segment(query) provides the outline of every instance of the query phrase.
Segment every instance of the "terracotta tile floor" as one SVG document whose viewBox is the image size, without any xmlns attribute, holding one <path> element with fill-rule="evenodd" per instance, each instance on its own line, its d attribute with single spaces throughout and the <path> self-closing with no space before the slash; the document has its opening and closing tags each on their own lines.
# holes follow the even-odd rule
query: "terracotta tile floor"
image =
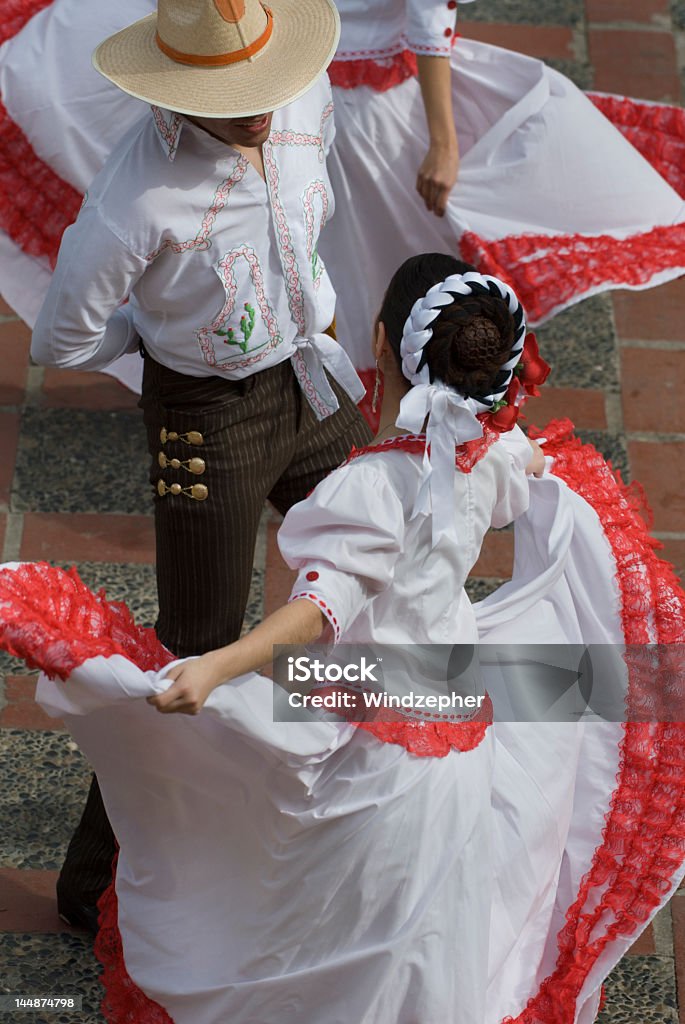
<svg viewBox="0 0 685 1024">
<path fill-rule="evenodd" d="M 0 303 L 0 346 L 4 355 L 0 387 L 0 547 L 3 561 L 20 558 L 75 562 L 90 585 L 104 585 L 112 598 L 127 599 L 144 622 L 155 620 L 153 533 L 145 477 L 145 447 L 134 398 L 108 376 L 28 368 L 28 331 L 5 304 Z M 685 415 L 681 397 L 685 380 L 685 279 L 645 293 L 619 293 L 594 299 L 561 316 L 539 332 L 542 350 L 556 367 L 547 394 L 529 416 L 534 423 L 563 411 L 620 467 L 642 480 L 655 513 L 655 533 L 681 572 L 685 566 L 685 501 L 681 495 L 685 463 Z M 0 991 L 60 991 L 84 995 L 84 1012 L 58 1019 L 88 1024 L 99 1022 L 97 970 L 87 938 L 64 927 L 56 916 L 52 896 L 55 874 L 83 802 L 89 770 L 67 735 L 32 702 L 33 676 L 10 658 L 0 658 Z M 462 18 L 462 33 L 546 58 L 584 87 L 680 102 L 685 58 L 685 3 L 677 0 L 609 0 L 479 0 Z M 626 1024 L 685 1021 L 685 893 L 667 908 L 613 973 L 602 1021 Z M 257 551 L 248 619 L 251 623 L 278 605 L 288 593 L 291 575 L 279 560 L 275 541 L 276 519 L 266 513 Z M 478 564 L 474 592 L 482 594 L 510 570 L 512 551 L 511 533 L 491 536 Z M 663 401 L 652 400 L 660 384 Z"/>
</svg>

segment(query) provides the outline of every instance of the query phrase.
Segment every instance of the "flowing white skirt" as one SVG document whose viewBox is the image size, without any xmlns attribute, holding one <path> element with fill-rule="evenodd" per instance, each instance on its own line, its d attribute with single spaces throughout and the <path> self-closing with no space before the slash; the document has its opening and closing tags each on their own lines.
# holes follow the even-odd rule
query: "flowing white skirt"
<svg viewBox="0 0 685 1024">
<path fill-rule="evenodd" d="M 349 724 L 274 722 L 273 684 L 251 674 L 215 691 L 198 717 L 160 716 L 143 698 L 165 689 L 165 654 L 153 640 L 57 569 L 9 565 L 0 574 L 0 643 L 50 671 L 39 680 L 38 699 L 48 713 L 62 717 L 98 774 L 106 806 L 121 847 L 114 891 L 104 898 L 98 952 L 105 966 L 106 1012 L 110 1024 L 281 1024 L 292 1020 L 309 1024 L 503 1024 L 589 1024 L 598 1009 L 601 982 L 685 874 L 685 726 L 652 724 L 497 722 L 475 749 L 421 756 Z M 476 609 L 482 642 L 634 644 L 640 635 L 662 643 L 683 641 L 685 602 L 667 566 L 658 562 L 630 502 L 598 455 L 558 438 L 547 444 L 558 475 L 531 482 L 531 509 L 517 524 L 515 577 Z"/>
<path fill-rule="evenodd" d="M 613 287 L 647 288 L 685 272 L 685 204 L 681 196 L 572 82 L 540 61 L 487 44 L 459 38 L 452 55 L 453 101 L 461 154 L 460 174 L 443 220 L 428 213 L 416 189 L 417 171 L 430 141 L 418 82 L 413 78 L 383 93 L 366 87 L 335 89 L 336 142 L 328 162 L 339 211 L 319 247 L 338 293 L 337 332 L 360 369 L 371 367 L 370 328 L 391 276 L 403 260 L 419 252 L 448 252 L 510 282 L 519 295 L 531 324 L 539 323 L 582 298 Z M 615 114 L 625 118 L 651 115 L 653 153 L 657 154 L 659 108 L 622 101 Z M 685 142 L 685 116 L 675 110 L 671 129 Z"/>
<path fill-rule="evenodd" d="M 370 328 L 389 278 L 405 257 L 431 250 L 453 253 L 512 283 L 534 325 L 581 298 L 612 287 L 646 288 L 685 272 L 685 176 L 681 167 L 685 143 L 685 113 L 680 109 L 598 96 L 592 102 L 567 79 L 537 60 L 482 43 L 459 38 L 452 59 L 454 108 L 462 155 L 460 177 L 442 222 L 427 212 L 415 190 L 416 172 L 429 143 L 418 83 L 414 78 L 381 94 L 369 88 L 335 89 L 337 136 L 330 160 L 338 213 L 323 234 L 320 249 L 338 293 L 338 334 L 360 371 L 371 367 Z M 78 211 L 80 197 L 118 139 L 146 108 L 99 76 L 90 65 L 90 52 L 101 39 L 154 9 L 154 0 L 131 0 L 115 5 L 99 0 L 53 0 L 0 47 L 0 94 L 7 113 L 0 112 L 0 160 L 3 166 L 0 207 L 0 290 L 10 304 L 31 325 L 44 295 L 61 233 Z M 140 362 L 131 359 L 112 370 L 139 391 Z M 620 131 L 597 109 L 598 105 L 620 126 Z"/>
</svg>

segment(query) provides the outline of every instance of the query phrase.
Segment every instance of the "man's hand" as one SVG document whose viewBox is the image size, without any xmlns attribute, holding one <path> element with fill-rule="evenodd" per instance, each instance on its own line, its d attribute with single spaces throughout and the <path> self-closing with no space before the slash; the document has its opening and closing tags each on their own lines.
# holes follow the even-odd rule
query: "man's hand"
<svg viewBox="0 0 685 1024">
<path fill-rule="evenodd" d="M 425 202 L 427 209 L 439 217 L 443 217 L 446 211 L 449 195 L 457 180 L 459 168 L 459 150 L 456 144 L 445 145 L 432 143 L 426 156 L 419 170 L 417 180 L 417 190 Z"/>
<path fill-rule="evenodd" d="M 163 693 L 147 698 L 147 702 L 163 713 L 179 713 L 191 715 L 197 715 L 212 691 L 228 678 L 218 668 L 215 652 L 211 653 L 173 667 L 165 677 L 169 680 L 173 680 L 172 685 Z"/>
</svg>

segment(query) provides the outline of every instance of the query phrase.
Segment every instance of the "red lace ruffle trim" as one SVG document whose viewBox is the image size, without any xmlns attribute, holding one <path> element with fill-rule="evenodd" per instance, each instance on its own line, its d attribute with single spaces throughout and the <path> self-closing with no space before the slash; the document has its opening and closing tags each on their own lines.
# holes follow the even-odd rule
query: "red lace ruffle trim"
<svg viewBox="0 0 685 1024">
<path fill-rule="evenodd" d="M 407 49 L 400 53 L 384 58 L 370 58 L 346 60 L 334 60 L 328 70 L 329 77 L 333 86 L 345 89 L 352 89 L 362 86 L 367 86 L 378 92 L 385 92 L 418 74 L 416 55 Z"/>
<path fill-rule="evenodd" d="M 46 257 L 54 267 L 63 232 L 75 219 L 80 209 L 82 198 L 77 191 L 59 177 L 35 153 L 28 139 L 10 117 L 4 106 L 0 102 L 0 228 L 27 254 L 34 257 Z"/>
<path fill-rule="evenodd" d="M 105 991 L 101 1006 L 101 1012 L 109 1024 L 174 1024 L 172 1019 L 161 1005 L 147 997 L 131 979 L 126 968 L 121 937 L 118 925 L 118 903 L 114 880 L 99 900 L 99 928 L 94 947 L 95 955 L 103 967 L 101 982 Z M 113 868 L 113 877 L 116 878 L 116 858 Z"/>
<path fill-rule="evenodd" d="M 0 7 L 0 43 L 16 35 L 29 20 L 38 12 L 51 4 L 54 0 L 2 0 Z"/>
<path fill-rule="evenodd" d="M 680 723 L 626 724 L 617 781 L 601 842 L 558 936 L 559 955 L 555 969 L 515 1020 L 515 1024 L 568 1024 L 576 1018 L 577 1000 L 588 975 L 607 945 L 619 937 L 633 935 L 663 901 L 671 889 L 673 876 L 685 857 L 685 726 Z M 546 437 L 545 452 L 555 457 L 554 472 L 595 508 L 615 557 L 625 644 L 644 645 L 652 638 L 659 644 L 682 643 L 685 638 L 685 597 L 670 566 L 655 556 L 656 542 L 649 537 L 647 527 L 640 515 L 636 491 L 626 486 L 594 448 L 573 438 L 571 421 L 554 421 L 541 431 L 531 430 L 531 435 Z M 634 665 L 629 661 L 629 690 L 634 689 Z M 648 635 L 650 615 L 653 620 L 654 637 Z"/>
<path fill-rule="evenodd" d="M 685 200 L 685 110 L 680 107 L 638 101 L 620 96 L 588 94 L 590 100 L 614 125 L 681 197 Z"/>
<path fill-rule="evenodd" d="M 444 757 L 454 750 L 464 752 L 475 749 L 483 740 L 487 730 L 492 723 L 493 713 L 491 701 L 488 696 L 477 716 L 470 721 L 455 723 L 408 720 L 398 714 L 392 722 L 387 711 L 383 712 L 383 721 L 364 721 L 356 723 L 357 727 L 370 733 L 383 742 L 400 745 L 413 755 L 421 757 Z"/>
<path fill-rule="evenodd" d="M 465 473 L 470 473 L 473 468 L 485 455 L 501 434 L 484 424 L 483 436 L 459 446 L 455 449 L 455 465 L 458 470 Z M 412 454 L 423 455 L 426 445 L 426 435 L 401 435 L 389 438 L 383 441 L 369 445 L 359 449 L 353 447 L 345 464 L 362 455 L 398 450 Z"/>
<path fill-rule="evenodd" d="M 460 241 L 461 257 L 476 266 L 480 271 L 501 278 L 513 288 L 526 310 L 529 323 L 534 325 L 582 297 L 598 290 L 615 287 L 644 288 L 659 274 L 685 272 L 685 223 L 656 228 L 621 240 L 609 235 L 594 236 L 580 235 L 541 235 L 527 234 L 507 236 L 491 242 L 472 232 L 465 232 Z"/>
<path fill-rule="evenodd" d="M 0 571 L 0 648 L 24 660 L 30 668 L 38 668 L 51 678 L 58 677 L 64 681 L 80 665 L 89 658 L 119 654 L 131 660 L 143 671 L 158 670 L 174 659 L 159 641 L 152 629 L 137 626 L 125 605 L 107 601 L 104 592 L 94 595 L 80 579 L 75 569 L 67 571 L 42 563 L 28 563 L 11 570 Z"/>
</svg>

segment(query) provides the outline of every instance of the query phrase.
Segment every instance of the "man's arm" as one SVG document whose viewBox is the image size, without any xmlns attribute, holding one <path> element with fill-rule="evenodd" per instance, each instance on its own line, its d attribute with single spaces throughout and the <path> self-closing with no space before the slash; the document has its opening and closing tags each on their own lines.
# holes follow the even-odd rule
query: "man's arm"
<svg viewBox="0 0 685 1024">
<path fill-rule="evenodd" d="M 47 295 L 34 329 L 30 354 L 37 364 L 84 370 L 100 370 L 134 347 L 137 336 L 126 308 L 120 308 L 147 266 L 145 259 L 133 253 L 107 222 L 99 207 L 85 206 L 74 224 L 64 234 L 57 264 Z"/>
</svg>

